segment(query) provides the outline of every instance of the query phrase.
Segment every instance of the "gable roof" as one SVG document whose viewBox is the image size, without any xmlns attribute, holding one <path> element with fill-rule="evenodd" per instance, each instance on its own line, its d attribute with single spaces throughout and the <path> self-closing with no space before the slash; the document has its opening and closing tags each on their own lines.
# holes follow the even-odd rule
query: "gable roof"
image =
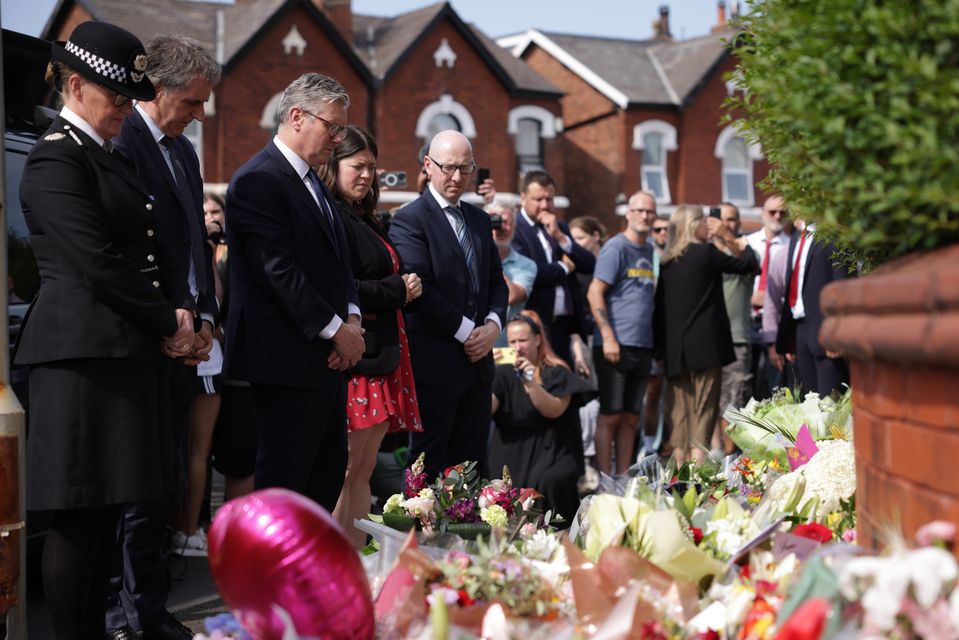
<svg viewBox="0 0 959 640">
<path fill-rule="evenodd" d="M 634 40 L 542 32 L 531 28 L 525 33 L 498 39 L 498 45 L 511 50 L 512 56 L 519 57 L 532 45 L 537 45 L 621 108 L 626 108 L 631 105 L 666 105 L 684 108 L 708 76 L 728 54 L 721 37 L 730 35 L 732 31 L 682 41 Z"/>
<path fill-rule="evenodd" d="M 508 55 L 490 39 L 474 26 L 465 24 L 446 1 L 393 17 L 382 17 L 353 14 L 353 46 L 372 72 L 381 82 L 386 80 L 435 25 L 446 19 L 457 29 L 511 93 L 556 96 L 562 95 L 562 91 L 522 61 Z"/>
<path fill-rule="evenodd" d="M 176 33 L 196 39 L 221 62 L 225 71 L 235 64 L 245 52 L 252 48 L 287 9 L 299 5 L 308 11 L 327 37 L 339 48 L 367 85 L 373 80 L 367 67 L 326 16 L 309 0 L 253 0 L 232 4 L 186 0 L 59 0 L 43 32 L 44 38 L 52 39 L 74 5 L 82 6 L 95 20 L 113 23 L 137 35 L 145 44 L 159 34 Z M 218 41 L 218 29 L 222 29 L 222 38 Z"/>
</svg>

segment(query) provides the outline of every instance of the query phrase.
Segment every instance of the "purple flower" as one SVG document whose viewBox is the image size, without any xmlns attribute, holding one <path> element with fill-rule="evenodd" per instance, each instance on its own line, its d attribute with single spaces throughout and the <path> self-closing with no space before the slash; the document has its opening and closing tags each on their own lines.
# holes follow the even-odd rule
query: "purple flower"
<svg viewBox="0 0 959 640">
<path fill-rule="evenodd" d="M 476 522 L 480 519 L 475 511 L 475 504 L 471 499 L 465 498 L 456 501 L 445 510 L 445 515 L 454 523 L 467 523 Z"/>
</svg>

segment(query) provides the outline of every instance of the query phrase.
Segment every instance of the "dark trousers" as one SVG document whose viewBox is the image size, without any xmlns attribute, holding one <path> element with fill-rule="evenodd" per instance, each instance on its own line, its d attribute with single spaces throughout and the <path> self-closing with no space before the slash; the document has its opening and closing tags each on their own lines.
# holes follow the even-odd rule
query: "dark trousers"
<svg viewBox="0 0 959 640">
<path fill-rule="evenodd" d="M 814 391 L 822 397 L 829 395 L 834 390 L 842 391 L 842 384 L 849 382 L 849 373 L 847 363 L 841 358 L 830 358 L 825 355 L 819 345 L 818 338 L 820 324 L 799 320 L 796 326 L 797 375 L 803 395 Z"/>
<path fill-rule="evenodd" d="M 117 528 L 117 542 L 110 565 L 111 573 L 107 594 L 106 628 L 110 630 L 129 625 L 136 629 L 153 626 L 165 620 L 167 616 L 166 603 L 170 588 L 166 547 L 167 526 L 173 505 L 180 504 L 185 494 L 186 478 L 186 444 L 188 435 L 190 406 L 196 387 L 196 368 L 170 361 L 167 372 L 171 382 L 171 402 L 174 436 L 176 447 L 175 464 L 176 494 L 173 500 L 159 500 L 128 504 L 120 518 Z"/>
<path fill-rule="evenodd" d="M 550 344 L 556 354 L 572 367 L 572 357 L 570 347 L 570 339 L 572 334 L 577 332 L 577 324 L 573 315 L 563 315 L 554 317 L 548 328 Z"/>
<path fill-rule="evenodd" d="M 481 382 L 477 375 L 470 380 L 453 381 L 444 385 L 416 384 L 417 394 L 424 431 L 410 434 L 410 463 L 425 451 L 425 468 L 430 482 L 445 468 L 467 460 L 477 461 L 480 474 L 486 477 L 489 433 L 491 414 L 491 383 Z"/>
<path fill-rule="evenodd" d="M 331 376 L 324 387 L 307 389 L 253 383 L 250 388 L 259 443 L 255 468 L 255 489 L 280 487 L 292 490 L 310 498 L 332 513 L 343 485 L 347 462 L 346 406 L 346 391 L 345 376 Z"/>
</svg>

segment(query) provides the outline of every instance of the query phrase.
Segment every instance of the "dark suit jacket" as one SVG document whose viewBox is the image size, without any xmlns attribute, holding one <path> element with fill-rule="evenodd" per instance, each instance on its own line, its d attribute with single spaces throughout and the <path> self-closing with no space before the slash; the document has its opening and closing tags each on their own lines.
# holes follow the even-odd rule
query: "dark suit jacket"
<svg viewBox="0 0 959 640">
<path fill-rule="evenodd" d="M 538 312 L 547 328 L 553 321 L 556 287 L 563 286 L 580 334 L 584 340 L 590 335 L 590 327 L 588 321 L 589 309 L 582 290 L 577 279 L 577 274 L 591 275 L 595 267 L 595 256 L 572 240 L 572 251 L 568 254 L 576 266 L 576 270 L 568 275 L 559 263 L 563 252 L 559 245 L 554 245 L 554 261 L 548 261 L 547 256 L 538 237 L 537 227 L 529 225 L 522 214 L 516 214 L 516 231 L 513 241 L 513 247 L 520 253 L 537 263 L 537 273 L 533 288 L 524 308 Z M 569 237 L 570 233 L 568 225 L 563 221 L 558 221 L 560 229 Z"/>
<path fill-rule="evenodd" d="M 297 388 L 317 388 L 341 373 L 328 368 L 327 361 L 332 342 L 318 336 L 336 315 L 346 322 L 349 303 L 359 303 L 350 266 L 349 248 L 330 192 L 322 186 L 323 196 L 334 211 L 332 237 L 323 212 L 299 176 L 272 141 L 235 173 L 227 193 L 226 209 L 229 213 L 227 236 L 230 249 L 230 306 L 226 326 L 227 347 L 226 352 L 227 375 L 232 379 Z"/>
<path fill-rule="evenodd" d="M 467 380 L 478 374 L 483 382 L 491 383 L 493 375 L 492 355 L 476 363 L 469 362 L 462 345 L 454 336 L 465 317 L 474 319 L 479 326 L 489 314 L 494 312 L 504 324 L 508 297 L 500 259 L 491 235 L 492 230 L 488 215 L 480 209 L 461 200 L 460 204 L 475 250 L 479 275 L 479 289 L 474 297 L 470 296 L 469 274 L 465 256 L 446 215 L 428 189 L 423 195 L 397 212 L 390 226 L 390 236 L 403 261 L 405 271 L 419 274 L 423 283 L 423 294 L 408 306 L 407 317 L 413 355 L 414 376 L 418 382 L 442 386 L 451 379 Z"/>
<path fill-rule="evenodd" d="M 820 303 L 820 295 L 823 288 L 835 280 L 846 279 L 849 275 L 847 267 L 833 265 L 832 256 L 837 249 L 833 244 L 824 245 L 816 241 L 814 235 L 805 242 L 811 243 L 806 258 L 806 269 L 801 293 L 804 306 L 805 317 L 804 321 L 810 324 L 813 330 L 812 335 L 817 335 L 823 319 Z M 795 263 L 795 252 L 801 235 L 796 231 L 790 240 L 782 310 L 775 349 L 781 354 L 796 353 L 796 321 L 793 317 L 789 303 L 790 291 Z M 815 345 L 810 345 L 816 357 L 825 357 L 825 351 L 817 340 Z"/>
<path fill-rule="evenodd" d="M 139 112 L 135 109 L 124 122 L 120 136 L 114 139 L 115 153 L 120 153 L 134 165 L 139 176 L 155 198 L 160 241 L 170 247 L 176 257 L 176 266 L 181 278 L 178 289 L 168 293 L 179 307 L 193 309 L 217 318 L 219 313 L 213 284 L 212 261 L 212 250 L 206 240 L 203 206 L 203 184 L 197 157 L 191 143 L 182 135 L 173 140 L 183 162 L 189 184 L 190 200 L 186 199 L 176 183 L 161 150 Z M 191 232 L 187 216 L 193 216 L 199 226 L 205 260 L 194 268 L 199 272 L 202 268 L 207 285 L 195 302 L 189 292 L 188 279 L 191 256 Z"/>
<path fill-rule="evenodd" d="M 390 242 L 386 236 L 381 234 L 364 221 L 343 202 L 338 201 L 338 210 L 344 224 L 344 231 L 350 246 L 351 267 L 357 286 L 360 305 L 362 312 L 362 325 L 365 331 L 366 350 L 363 359 L 355 369 L 355 373 L 364 373 L 364 367 L 383 353 L 384 348 L 398 347 L 399 337 L 396 310 L 402 308 L 406 300 L 406 284 L 399 272 L 394 274 L 392 257 L 383 242 Z"/>
<path fill-rule="evenodd" d="M 91 138 L 58 116 L 28 157 L 21 182 L 20 200 L 43 283 L 17 339 L 16 363 L 31 364 L 78 358 L 124 358 L 160 360 L 160 337 L 174 334 L 177 327 L 174 308 L 166 299 L 161 289 L 172 285 L 161 266 L 170 259 L 156 243 L 156 213 L 151 196 L 133 172 L 120 158 L 107 153 Z"/>
<path fill-rule="evenodd" d="M 655 351 L 664 356 L 666 377 L 675 377 L 684 370 L 699 371 L 728 364 L 736 360 L 723 292 L 722 273 L 755 274 L 759 268 L 755 253 L 747 248 L 738 259 L 719 250 L 712 243 L 692 243 L 680 257 L 662 264 L 655 295 L 654 312 L 654 333 Z"/>
</svg>

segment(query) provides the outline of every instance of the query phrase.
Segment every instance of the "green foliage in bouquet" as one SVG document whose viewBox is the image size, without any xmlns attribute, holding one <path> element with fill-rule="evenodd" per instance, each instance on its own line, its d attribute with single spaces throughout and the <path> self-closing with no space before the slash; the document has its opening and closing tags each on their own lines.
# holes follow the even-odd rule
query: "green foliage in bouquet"
<svg viewBox="0 0 959 640">
<path fill-rule="evenodd" d="M 959 200 L 954 193 L 959 182 L 959 3 L 955 0 L 913 0 L 905 3 L 882 0 L 755 0 L 730 46 L 741 62 L 732 76 L 743 90 L 728 102 L 743 117 L 736 121 L 763 149 L 772 166 L 766 185 L 782 194 L 795 215 L 817 223 L 816 236 L 831 238 L 841 249 L 840 259 L 849 264 L 863 258 L 866 268 L 915 250 L 930 249 L 959 241 Z"/>
</svg>

